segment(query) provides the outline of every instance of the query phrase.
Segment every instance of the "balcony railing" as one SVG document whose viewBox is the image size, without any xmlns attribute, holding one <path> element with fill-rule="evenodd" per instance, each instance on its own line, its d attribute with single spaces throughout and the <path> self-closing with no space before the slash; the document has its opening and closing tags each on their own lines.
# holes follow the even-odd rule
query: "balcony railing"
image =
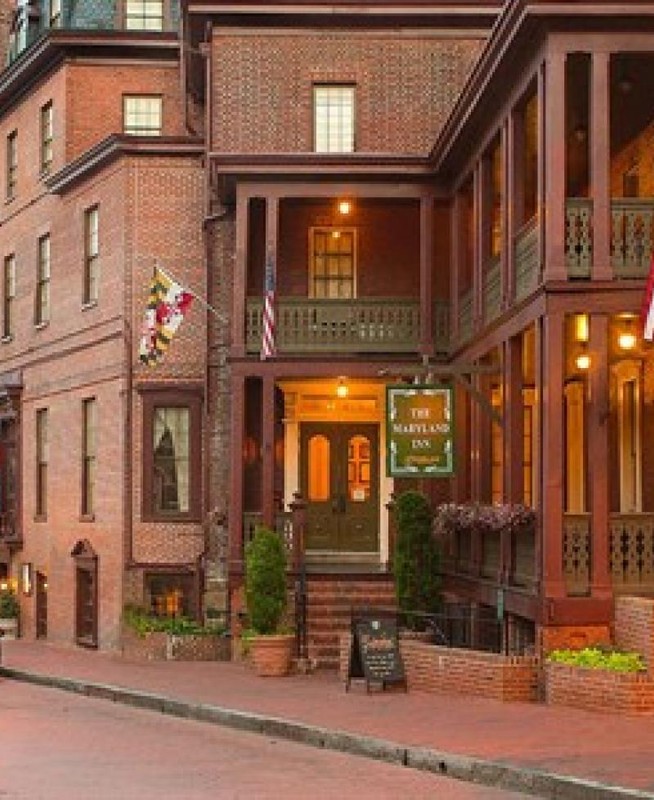
<svg viewBox="0 0 654 800">
<path fill-rule="evenodd" d="M 278 301 L 276 311 L 276 336 L 278 349 L 282 352 L 299 353 L 323 350 L 334 352 L 415 352 L 419 347 L 420 325 L 419 304 L 418 300 L 392 299 L 321 300 L 301 298 L 288 298 Z M 262 337 L 262 300 L 248 299 L 246 313 L 246 343 L 249 352 L 256 352 L 260 349 Z M 437 308 L 436 332 L 443 331 L 443 315 L 447 315 L 447 308 L 441 304 Z"/>
<path fill-rule="evenodd" d="M 486 324 L 490 323 L 500 315 L 501 311 L 501 267 L 499 255 L 492 259 L 485 272 L 483 282 L 483 317 Z"/>
<path fill-rule="evenodd" d="M 464 343 L 468 341 L 472 338 L 473 330 L 473 294 L 471 289 L 461 297 L 459 304 L 459 322 L 458 339 L 459 343 Z"/>
<path fill-rule="evenodd" d="M 538 283 L 541 265 L 540 263 L 538 219 L 534 216 L 518 233 L 515 239 L 515 284 L 516 300 L 520 301 L 534 291 Z"/>
<path fill-rule="evenodd" d="M 609 567 L 614 593 L 650 593 L 654 591 L 654 513 L 623 514 L 615 513 L 610 515 L 609 546 Z M 564 518 L 563 573 L 568 595 L 587 595 L 590 590 L 590 583 L 592 556 L 592 544 L 590 514 L 566 514 Z"/>
<path fill-rule="evenodd" d="M 654 242 L 654 199 L 631 199 L 625 198 L 611 200 L 611 261 L 614 278 L 637 278 L 646 276 L 649 269 Z M 566 202 L 566 261 L 569 278 L 590 278 L 593 255 L 592 243 L 593 233 L 593 204 L 591 199 L 581 198 L 569 198 Z"/>
</svg>

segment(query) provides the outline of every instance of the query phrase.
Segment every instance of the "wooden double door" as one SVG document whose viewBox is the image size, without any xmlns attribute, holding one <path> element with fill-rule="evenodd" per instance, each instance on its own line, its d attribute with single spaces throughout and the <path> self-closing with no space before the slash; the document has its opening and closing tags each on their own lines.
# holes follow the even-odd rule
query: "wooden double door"
<svg viewBox="0 0 654 800">
<path fill-rule="evenodd" d="M 349 423 L 313 422 L 300 424 L 300 468 L 302 493 L 307 502 L 306 550 L 334 553 L 371 553 L 379 550 L 379 426 L 371 423 Z"/>
</svg>

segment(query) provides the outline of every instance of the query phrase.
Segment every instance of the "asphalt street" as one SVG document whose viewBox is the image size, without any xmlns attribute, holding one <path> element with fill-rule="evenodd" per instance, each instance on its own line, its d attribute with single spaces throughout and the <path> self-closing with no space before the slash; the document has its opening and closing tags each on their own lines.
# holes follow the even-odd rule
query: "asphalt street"
<svg viewBox="0 0 654 800">
<path fill-rule="evenodd" d="M 410 769 L 189 720 L 185 720 L 40 687 L 5 680 L 0 682 L 0 792 L 1 800 L 137 800 L 195 800 L 201 798 L 272 800 L 297 798 L 379 800 L 434 798 L 441 800 L 518 800 L 526 795 L 465 783 Z"/>
</svg>

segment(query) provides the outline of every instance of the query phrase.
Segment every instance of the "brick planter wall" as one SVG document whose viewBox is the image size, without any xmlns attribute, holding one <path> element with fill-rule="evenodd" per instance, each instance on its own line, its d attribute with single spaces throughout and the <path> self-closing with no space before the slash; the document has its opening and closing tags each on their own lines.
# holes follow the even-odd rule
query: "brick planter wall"
<svg viewBox="0 0 654 800">
<path fill-rule="evenodd" d="M 643 656 L 648 667 L 650 673 L 654 673 L 654 599 L 649 598 L 624 596 L 616 598 L 615 613 L 615 642 L 617 647 L 622 650 L 637 652 Z"/>
<path fill-rule="evenodd" d="M 180 660 L 197 661 L 230 660 L 231 656 L 230 640 L 224 637 L 215 635 L 173 635 L 162 632 L 156 632 L 148 633 L 141 637 L 132 631 L 124 631 L 122 641 L 122 652 L 125 657 L 137 660 Z"/>
<path fill-rule="evenodd" d="M 538 696 L 538 667 L 536 658 L 524 656 L 508 656 L 492 653 L 443 647 L 410 640 L 400 640 L 400 650 L 404 664 L 409 689 L 431 692 L 453 692 L 508 701 L 536 701 Z M 349 633 L 340 638 L 339 677 L 345 682 L 347 675 L 351 638 Z"/>
<path fill-rule="evenodd" d="M 617 713 L 654 713 L 654 681 L 647 673 L 620 673 L 611 671 L 553 663 L 548 663 L 545 670 L 546 684 L 546 700 L 548 704 L 576 707 L 596 711 L 603 711 Z"/>
</svg>

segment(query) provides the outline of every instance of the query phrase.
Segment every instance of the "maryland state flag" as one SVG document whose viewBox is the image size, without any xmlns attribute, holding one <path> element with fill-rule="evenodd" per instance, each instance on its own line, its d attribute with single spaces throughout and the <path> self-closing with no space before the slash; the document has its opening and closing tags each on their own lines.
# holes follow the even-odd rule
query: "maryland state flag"
<svg viewBox="0 0 654 800">
<path fill-rule="evenodd" d="M 155 365 L 164 355 L 172 338 L 180 325 L 193 300 L 193 294 L 178 284 L 160 268 L 156 267 L 150 289 L 149 298 L 144 321 L 139 351 L 139 357 L 142 362 L 148 365 Z"/>
</svg>

